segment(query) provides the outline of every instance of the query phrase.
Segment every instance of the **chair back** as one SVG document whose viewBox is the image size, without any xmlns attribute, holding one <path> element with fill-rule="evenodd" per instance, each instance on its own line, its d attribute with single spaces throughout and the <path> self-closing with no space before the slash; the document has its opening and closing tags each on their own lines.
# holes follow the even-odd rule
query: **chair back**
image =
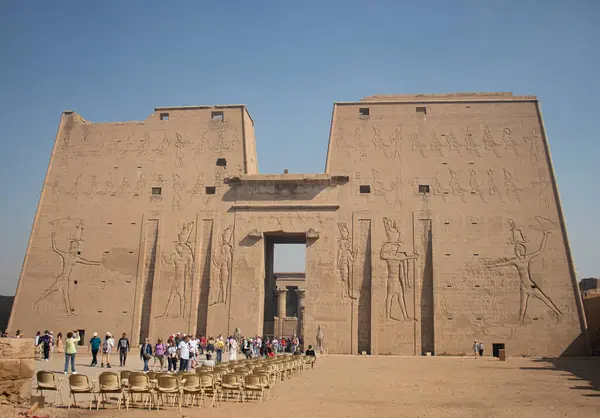
<svg viewBox="0 0 600 418">
<path fill-rule="evenodd" d="M 234 385 L 239 385 L 239 375 L 235 374 L 229 374 L 222 376 L 222 384 L 227 385 L 231 385 L 236 386 Z"/>
<path fill-rule="evenodd" d="M 198 376 L 200 380 L 200 383 L 202 387 L 214 387 L 215 383 L 215 382 L 214 378 L 212 374 L 202 374 Z"/>
<path fill-rule="evenodd" d="M 262 386 L 267 386 L 270 382 L 270 376 L 268 373 L 262 372 L 255 372 L 254 375 L 258 377 Z"/>
<path fill-rule="evenodd" d="M 120 384 L 119 375 L 114 372 L 104 372 L 99 375 L 99 379 L 98 379 L 100 390 L 119 390 L 121 385 Z"/>
<path fill-rule="evenodd" d="M 128 379 L 130 374 L 131 374 L 131 371 L 125 370 L 121 370 L 120 372 L 120 376 L 121 380 L 126 379 Z"/>
<path fill-rule="evenodd" d="M 77 390 L 82 391 L 87 390 L 91 390 L 89 379 L 87 375 L 79 374 L 73 374 L 69 376 L 69 383 L 71 390 Z"/>
<path fill-rule="evenodd" d="M 184 384 L 184 389 L 195 389 L 199 387 L 200 383 L 200 378 L 196 375 L 191 375 L 187 376 L 185 381 Z"/>
<path fill-rule="evenodd" d="M 179 388 L 179 385 L 178 378 L 174 376 L 170 375 L 160 375 L 162 376 L 158 376 L 158 389 L 161 390 L 175 390 Z"/>
<path fill-rule="evenodd" d="M 261 381 L 259 376 L 253 375 L 247 375 L 246 377 L 245 375 L 244 381 L 246 385 L 256 386 L 260 386 L 261 385 Z"/>
<path fill-rule="evenodd" d="M 57 389 L 57 385 L 56 380 L 54 373 L 46 371 L 39 371 L 38 370 L 37 375 L 38 386 L 42 388 L 53 389 Z"/>
<path fill-rule="evenodd" d="M 157 373 L 152 371 L 149 371 L 145 374 L 148 376 L 149 380 L 155 380 L 157 375 Z"/>
<path fill-rule="evenodd" d="M 129 386 L 131 390 L 144 390 L 148 389 L 149 385 L 149 380 L 148 376 L 144 373 L 140 372 L 131 372 L 128 378 Z"/>
</svg>

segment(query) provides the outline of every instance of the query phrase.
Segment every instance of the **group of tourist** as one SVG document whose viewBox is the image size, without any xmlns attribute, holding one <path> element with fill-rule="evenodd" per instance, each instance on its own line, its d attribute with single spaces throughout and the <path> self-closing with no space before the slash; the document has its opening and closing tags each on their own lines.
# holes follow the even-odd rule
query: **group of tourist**
<svg viewBox="0 0 600 418">
<path fill-rule="evenodd" d="M 475 339 L 473 347 L 474 355 L 476 358 L 477 356 L 482 357 L 484 352 L 484 345 L 482 341 L 478 341 L 476 340 Z"/>
</svg>

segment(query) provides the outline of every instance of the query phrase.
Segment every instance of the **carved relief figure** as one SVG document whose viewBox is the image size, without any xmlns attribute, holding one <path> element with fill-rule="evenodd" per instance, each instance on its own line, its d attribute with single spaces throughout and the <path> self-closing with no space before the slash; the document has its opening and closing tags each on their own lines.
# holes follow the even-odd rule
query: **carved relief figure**
<svg viewBox="0 0 600 418">
<path fill-rule="evenodd" d="M 200 155 L 205 152 L 209 144 L 208 137 L 208 131 L 205 130 L 202 134 L 197 146 L 194 150 L 194 159 L 193 157 L 194 161 L 198 155 Z"/>
<path fill-rule="evenodd" d="M 503 141 L 505 145 L 505 148 L 507 152 L 510 150 L 514 152 L 517 158 L 521 157 L 519 153 L 517 141 L 513 138 L 511 129 L 509 128 L 504 128 L 503 131 Z"/>
<path fill-rule="evenodd" d="M 484 128 L 484 133 L 482 139 L 484 146 L 485 150 L 487 151 L 491 150 L 497 157 L 500 157 L 496 148 L 501 145 L 500 143 L 496 143 L 494 140 L 490 130 L 487 124 Z"/>
<path fill-rule="evenodd" d="M 117 196 L 120 197 L 127 197 L 129 193 L 129 189 L 131 188 L 131 185 L 127 177 L 128 176 L 123 176 L 121 184 L 117 192 Z"/>
<path fill-rule="evenodd" d="M 441 142 L 437 137 L 436 131 L 434 130 L 430 133 L 429 137 L 430 149 L 433 151 L 437 151 L 441 157 L 445 157 L 443 151 L 443 147 L 446 147 L 447 145 L 441 143 Z"/>
<path fill-rule="evenodd" d="M 422 195 L 422 193 L 420 193 L 419 188 L 420 182 L 418 177 L 414 177 L 411 181 L 411 183 L 410 183 L 413 189 L 415 195 L 420 196 L 418 195 Z"/>
<path fill-rule="evenodd" d="M 349 297 L 355 299 L 351 288 L 352 266 L 356 259 L 357 251 L 354 249 L 350 239 L 350 234 L 348 229 L 346 223 L 338 223 L 338 227 L 340 232 L 340 237 L 338 241 L 337 266 L 340 276 L 342 284 L 342 292 L 341 294 L 342 298 Z"/>
<path fill-rule="evenodd" d="M 500 201 L 500 202 L 505 203 L 504 199 L 503 199 L 501 194 L 496 183 L 493 170 L 492 169 L 488 169 L 487 174 L 488 172 L 488 192 L 490 196 L 497 196 Z"/>
<path fill-rule="evenodd" d="M 172 210 L 177 211 L 181 210 L 181 193 L 183 190 L 183 186 L 180 178 L 178 174 L 173 174 L 173 193 L 172 206 Z"/>
<path fill-rule="evenodd" d="M 534 127 L 530 136 L 524 136 L 523 139 L 525 142 L 529 144 L 530 161 L 539 161 L 539 149 L 540 139 L 537 135 Z"/>
<path fill-rule="evenodd" d="M 479 158 L 483 158 L 479 151 L 479 145 L 475 140 L 472 134 L 469 130 L 469 126 L 466 127 L 465 136 L 466 150 L 469 151 L 474 151 Z"/>
<path fill-rule="evenodd" d="M 39 304 L 54 292 L 60 292 L 63 300 L 67 316 L 76 315 L 71 305 L 70 290 L 70 276 L 76 264 L 91 265 L 101 265 L 101 262 L 87 260 L 79 255 L 80 253 L 79 241 L 75 239 L 70 239 L 67 250 L 61 250 L 56 244 L 56 232 L 51 232 L 52 247 L 53 251 L 60 256 L 62 266 L 60 274 L 56 277 L 54 281 L 41 295 L 34 304 L 36 312 L 39 312 Z"/>
<path fill-rule="evenodd" d="M 61 165 L 62 165 L 66 168 L 68 165 L 68 154 L 70 143 L 70 137 L 67 135 L 62 138 L 63 142 L 61 146 L 62 151 L 61 160 Z"/>
<path fill-rule="evenodd" d="M 433 177 L 432 180 L 432 193 L 434 196 L 438 196 L 442 198 L 442 200 L 446 203 L 448 202 L 448 198 L 449 190 L 443 187 L 440 181 L 437 177 Z"/>
<path fill-rule="evenodd" d="M 372 141 L 375 147 L 375 149 L 380 148 L 384 150 L 390 146 L 386 144 L 385 143 L 383 137 L 383 136 L 380 130 L 374 126 L 372 127 L 373 133 L 373 139 Z"/>
<path fill-rule="evenodd" d="M 412 150 L 414 151 L 418 150 L 424 158 L 427 158 L 424 151 L 425 151 L 426 144 L 421 141 L 417 133 L 415 132 L 411 134 L 411 138 Z"/>
<path fill-rule="evenodd" d="M 222 152 L 230 147 L 225 143 L 224 133 L 223 129 L 218 132 L 217 139 L 217 144 L 215 150 L 217 152 Z"/>
<path fill-rule="evenodd" d="M 231 225 L 223 231 L 218 257 L 212 256 L 212 262 L 217 271 L 217 293 L 211 305 L 218 304 L 225 304 L 227 299 L 228 291 L 228 287 L 233 260 L 233 229 Z"/>
<path fill-rule="evenodd" d="M 531 275 L 531 260 L 541 254 L 545 249 L 550 231 L 543 229 L 543 236 L 538 250 L 528 253 L 524 238 L 520 230 L 517 230 L 512 220 L 508 220 L 511 228 L 511 235 L 513 236 L 514 246 L 515 257 L 508 259 L 500 259 L 485 265 L 486 268 L 495 268 L 507 266 L 516 268 L 520 282 L 520 322 L 524 324 L 529 300 L 532 297 L 541 301 L 557 316 L 557 322 L 560 322 L 563 314 L 554 303 L 534 281 Z"/>
<path fill-rule="evenodd" d="M 193 188 L 187 192 L 190 193 L 190 202 L 195 198 L 200 197 L 202 194 L 203 189 L 204 191 L 204 186 L 203 173 L 202 173 L 198 175 L 196 182 Z"/>
<path fill-rule="evenodd" d="M 186 305 L 186 284 L 190 282 L 192 279 L 193 266 L 194 262 L 192 254 L 186 252 L 186 247 L 181 243 L 177 243 L 175 246 L 175 251 L 169 257 L 163 257 L 165 263 L 174 269 L 170 289 L 169 297 L 163 314 L 157 317 L 167 317 L 176 297 L 178 297 L 180 302 L 179 309 L 179 317 L 183 318 Z"/>
<path fill-rule="evenodd" d="M 402 130 L 402 125 L 397 125 L 396 129 L 393 135 L 391 136 L 390 141 L 392 150 L 388 151 L 384 149 L 384 154 L 387 158 L 391 158 L 394 163 L 397 159 L 400 162 L 402 159 L 402 143 L 404 140 Z"/>
<path fill-rule="evenodd" d="M 59 180 L 54 180 L 53 184 L 52 185 L 52 203 L 54 204 L 58 204 L 60 200 L 60 187 Z"/>
<path fill-rule="evenodd" d="M 78 198 L 82 190 L 81 179 L 82 175 L 79 175 L 75 180 L 72 187 L 68 193 L 66 194 L 73 198 Z"/>
<path fill-rule="evenodd" d="M 239 133 L 237 129 L 234 129 L 232 135 L 232 140 L 230 146 L 231 149 L 235 151 L 238 150 L 241 144 L 240 134 Z"/>
<path fill-rule="evenodd" d="M 95 196 L 98 190 L 98 187 L 97 176 L 93 174 L 92 178 L 88 191 L 84 192 L 85 197 L 91 197 Z"/>
<path fill-rule="evenodd" d="M 540 204 L 544 203 L 545 207 L 549 207 L 548 190 L 549 183 L 544 176 L 540 176 L 539 180 L 535 182 L 532 183 L 534 187 L 539 189 Z"/>
<path fill-rule="evenodd" d="M 176 148 L 175 161 L 175 167 L 180 167 L 178 168 L 184 167 L 184 162 L 185 156 L 183 150 L 186 144 L 183 140 L 182 135 L 177 132 L 175 134 L 176 138 L 174 144 Z"/>
<path fill-rule="evenodd" d="M 450 182 L 449 184 L 452 191 L 452 195 L 457 195 L 461 197 L 462 201 L 466 203 L 466 198 L 464 194 L 468 191 L 462 187 L 458 180 L 457 173 L 453 169 L 449 169 L 450 175 Z"/>
<path fill-rule="evenodd" d="M 324 349 L 324 336 L 320 325 L 319 324 L 317 331 L 316 339 L 317 343 L 317 349 L 322 350 Z"/>
<path fill-rule="evenodd" d="M 480 188 L 481 184 L 478 183 L 476 176 L 476 170 L 474 169 L 470 169 L 470 180 L 471 194 L 474 194 L 479 195 L 480 198 L 483 203 L 487 203 L 483 193 Z"/>
<path fill-rule="evenodd" d="M 348 157 L 350 157 L 352 148 L 346 143 L 344 132 L 344 129 L 339 129 L 335 141 L 336 141 L 336 145 L 338 149 L 344 151 Z"/>
<path fill-rule="evenodd" d="M 451 128 L 450 131 L 447 136 L 448 148 L 449 150 L 453 150 L 457 151 L 460 156 L 463 157 L 464 155 L 463 148 L 465 148 L 465 145 L 460 142 L 456 137 Z"/>
<path fill-rule="evenodd" d="M 354 145 L 359 151 L 360 156 L 364 159 L 367 155 L 366 154 L 366 150 L 367 146 L 362 142 L 360 135 L 360 128 L 355 128 L 354 135 Z"/>
<path fill-rule="evenodd" d="M 399 173 L 396 180 L 391 182 L 389 188 L 385 187 L 382 181 L 380 180 L 378 171 L 374 169 L 372 170 L 373 178 L 373 187 L 375 196 L 381 196 L 384 198 L 385 202 L 389 204 L 402 206 L 401 181 L 401 177 Z M 394 193 L 394 200 L 388 199 L 388 194 L 392 192 Z"/>
<path fill-rule="evenodd" d="M 145 178 L 145 174 L 141 173 L 137 182 L 136 185 L 134 192 L 134 196 L 139 196 L 143 194 L 146 187 Z"/>
<path fill-rule="evenodd" d="M 380 253 L 380 258 L 385 261 L 387 268 L 387 285 L 386 308 L 386 319 L 398 321 L 410 319 L 407 309 L 405 299 L 406 290 L 411 287 L 408 277 L 408 262 L 417 258 L 418 254 L 411 254 L 402 249 L 402 243 L 400 240 L 400 232 L 395 222 L 384 216 L 383 220 L 385 231 L 387 236 L 387 240 L 382 246 Z M 399 307 L 403 318 L 399 318 L 393 315 L 392 309 L 395 301 Z"/>
<path fill-rule="evenodd" d="M 167 133 L 165 133 L 162 140 L 158 147 L 154 150 L 159 156 L 163 156 L 167 154 L 169 150 L 170 144 Z"/>
<path fill-rule="evenodd" d="M 511 194 L 515 196 L 518 201 L 521 202 L 519 192 L 523 190 L 518 188 L 512 179 L 512 175 L 508 170 L 504 169 L 503 168 L 505 180 L 505 185 L 507 192 L 507 194 Z"/>
<path fill-rule="evenodd" d="M 140 145 L 138 149 L 137 156 L 145 156 L 150 148 L 151 145 L 150 140 L 150 135 L 149 133 L 145 133 L 143 134 L 143 138 L 144 139 L 140 140 Z"/>
</svg>

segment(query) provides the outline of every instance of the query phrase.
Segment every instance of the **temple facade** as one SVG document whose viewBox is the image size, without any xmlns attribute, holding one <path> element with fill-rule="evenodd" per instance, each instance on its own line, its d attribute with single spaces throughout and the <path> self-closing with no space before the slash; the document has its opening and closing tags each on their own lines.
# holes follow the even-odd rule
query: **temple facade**
<svg viewBox="0 0 600 418">
<path fill-rule="evenodd" d="M 508 355 L 549 356 L 586 354 L 589 349 L 585 319 L 539 103 L 534 96 L 514 96 L 509 93 L 371 96 L 356 102 L 334 103 L 325 172 L 316 174 L 259 174 L 253 121 L 244 105 L 160 107 L 143 122 L 92 123 L 73 111 L 63 112 L 27 249 L 9 325 L 10 329 L 99 332 L 128 333 L 136 343 L 148 336 L 152 340 L 176 332 L 229 336 L 238 327 L 245 336 L 302 334 L 307 344 L 321 340 L 327 352 L 412 355 L 470 354 L 474 340 L 482 340 L 488 350 L 505 348 Z M 306 244 L 305 274 L 274 272 L 273 246 L 282 243 Z"/>
</svg>

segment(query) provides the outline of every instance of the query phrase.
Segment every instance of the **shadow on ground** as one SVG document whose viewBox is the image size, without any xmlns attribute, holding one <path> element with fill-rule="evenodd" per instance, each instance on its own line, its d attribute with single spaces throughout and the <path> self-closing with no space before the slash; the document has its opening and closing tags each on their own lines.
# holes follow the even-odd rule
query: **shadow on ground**
<svg viewBox="0 0 600 418">
<path fill-rule="evenodd" d="M 546 370 L 560 372 L 567 372 L 569 375 L 568 380 L 572 382 L 573 386 L 569 389 L 586 391 L 588 393 L 582 393 L 583 396 L 592 397 L 600 397 L 600 357 L 591 357 L 569 358 L 563 357 L 561 358 L 542 358 L 534 361 L 541 365 L 538 367 L 521 367 L 522 370 Z M 589 393 L 591 391 L 597 393 Z"/>
</svg>

